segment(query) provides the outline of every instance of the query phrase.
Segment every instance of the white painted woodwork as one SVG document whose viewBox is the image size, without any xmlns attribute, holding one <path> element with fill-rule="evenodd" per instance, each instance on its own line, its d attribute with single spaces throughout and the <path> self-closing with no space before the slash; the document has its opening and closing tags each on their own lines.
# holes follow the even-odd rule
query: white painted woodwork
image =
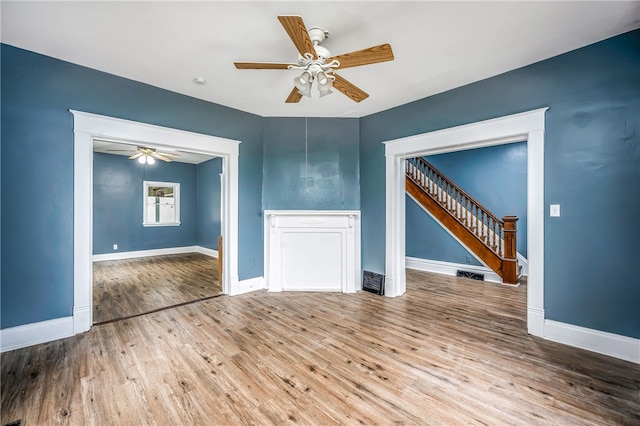
<svg viewBox="0 0 640 426">
<path fill-rule="evenodd" d="M 484 281 L 503 284 L 502 278 L 492 270 L 485 266 L 481 266 L 441 261 L 411 257 L 406 257 L 406 268 L 427 272 L 443 274 L 452 276 L 456 276 L 458 270 L 463 270 L 484 275 Z M 510 284 L 508 285 L 515 286 Z M 518 286 L 519 284 L 514 285 Z"/>
<path fill-rule="evenodd" d="M 523 141 L 527 141 L 528 168 L 527 185 L 527 215 L 528 221 L 527 232 L 529 269 L 527 306 L 528 310 L 528 332 L 533 335 L 544 337 L 544 139 L 545 113 L 548 108 L 542 108 L 536 110 L 398 139 L 385 142 L 386 168 L 386 224 L 385 269 L 386 280 L 385 291 L 388 296 L 397 296 L 403 294 L 406 288 L 405 267 L 405 158 L 424 156 Z"/>
<path fill-rule="evenodd" d="M 221 230 L 225 243 L 225 252 L 223 270 L 223 293 L 231 295 L 239 294 L 238 281 L 238 167 L 239 141 L 110 117 L 72 110 L 74 121 L 74 305 L 73 312 L 74 334 L 89 330 L 92 324 L 92 265 L 93 219 L 93 139 L 108 140 L 134 146 L 150 143 L 159 148 L 165 147 L 208 154 L 222 157 L 223 165 L 221 208 L 223 212 Z"/>
<path fill-rule="evenodd" d="M 360 284 L 360 211 L 329 211 L 315 210 L 309 211 L 287 210 L 282 211 L 266 210 L 264 214 L 265 222 L 265 276 L 266 288 L 270 291 L 328 291 L 354 293 Z"/>
<path fill-rule="evenodd" d="M 201 246 L 184 246 L 182 247 L 174 247 L 155 249 L 132 251 L 116 252 L 93 255 L 92 258 L 93 262 L 118 260 L 167 255 L 175 254 L 194 253 L 200 253 L 211 257 L 218 258 L 218 251 Z"/>
</svg>

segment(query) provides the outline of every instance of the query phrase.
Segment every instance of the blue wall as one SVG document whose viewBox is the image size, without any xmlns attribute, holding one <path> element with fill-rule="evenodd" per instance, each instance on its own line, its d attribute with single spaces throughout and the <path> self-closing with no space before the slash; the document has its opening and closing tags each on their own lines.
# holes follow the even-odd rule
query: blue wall
<svg viewBox="0 0 640 426">
<path fill-rule="evenodd" d="M 94 153 L 93 173 L 94 171 L 93 194 L 94 217 L 93 222 L 93 254 L 113 253 L 113 244 L 118 244 L 119 252 L 190 246 L 196 245 L 198 204 L 197 199 L 197 165 L 177 162 L 167 163 L 158 160 L 154 165 L 141 164 L 124 156 L 99 153 Z M 180 226 L 156 227 L 143 227 L 143 184 L 145 180 L 180 183 Z"/>
<path fill-rule="evenodd" d="M 197 245 L 216 250 L 218 249 L 218 237 L 221 232 L 221 213 L 220 209 L 221 195 L 220 175 L 222 172 L 222 158 L 216 158 L 197 165 Z"/>
<path fill-rule="evenodd" d="M 359 169 L 359 121 L 355 119 L 321 118 L 309 118 L 307 122 L 307 160 L 305 164 L 305 118 L 266 118 L 264 125 L 264 162 L 263 203 L 264 209 L 310 209 L 331 210 L 349 209 L 358 210 L 360 206 Z"/>
<path fill-rule="evenodd" d="M 547 106 L 545 142 L 545 213 L 552 202 L 561 204 L 562 218 L 545 218 L 545 314 L 548 319 L 637 338 L 640 334 L 640 288 L 634 266 L 639 256 L 640 208 L 640 31 L 635 31 L 507 73 L 379 113 L 361 119 L 360 161 L 363 222 L 363 268 L 384 273 L 384 250 L 385 172 L 384 141 L 540 108 Z"/>
<path fill-rule="evenodd" d="M 262 178 L 262 117 L 171 92 L 2 44 L 1 48 L 2 142 L 1 175 L 2 230 L 1 312 L 0 321 L 3 328 L 73 315 L 73 115 L 67 110 L 72 109 L 233 139 L 241 141 L 239 163 L 239 279 L 246 279 L 263 275 L 262 264 L 263 257 L 261 204 Z M 256 259 L 255 266 L 250 268 L 250 259 Z"/>
<path fill-rule="evenodd" d="M 239 140 L 239 275 L 242 280 L 263 275 L 263 208 L 362 209 L 362 268 L 384 273 L 385 167 L 384 141 L 548 106 L 545 154 L 545 204 L 561 203 L 563 216 L 545 219 L 545 306 L 548 319 L 640 338 L 640 289 L 633 266 L 639 254 L 640 208 L 640 31 L 635 31 L 542 62 L 361 119 L 309 119 L 310 163 L 321 184 L 312 196 L 300 194 L 303 160 L 300 144 L 305 119 L 260 117 L 4 45 L 1 49 L 2 225 L 1 328 L 72 315 L 73 293 L 73 120 L 68 108 Z"/>
<path fill-rule="evenodd" d="M 429 162 L 497 216 L 515 215 L 519 218 L 517 222 L 517 251 L 526 257 L 527 236 L 526 232 L 527 220 L 527 149 L 526 142 L 520 142 L 430 156 L 426 158 Z M 412 231 L 406 234 L 406 254 L 411 257 L 460 263 L 480 264 L 457 241 L 446 232 L 443 233 L 435 229 L 441 227 L 428 214 L 411 199 L 407 197 L 406 228 Z"/>
</svg>

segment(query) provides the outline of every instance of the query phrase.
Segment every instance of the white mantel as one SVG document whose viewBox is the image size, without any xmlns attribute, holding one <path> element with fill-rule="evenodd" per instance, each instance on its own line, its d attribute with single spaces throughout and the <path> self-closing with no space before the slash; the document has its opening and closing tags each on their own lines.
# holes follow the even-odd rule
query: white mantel
<svg viewBox="0 0 640 426">
<path fill-rule="evenodd" d="M 265 278 L 266 288 L 270 291 L 330 291 L 352 293 L 360 288 L 360 212 L 353 210 L 265 210 L 264 214 L 265 226 Z"/>
</svg>

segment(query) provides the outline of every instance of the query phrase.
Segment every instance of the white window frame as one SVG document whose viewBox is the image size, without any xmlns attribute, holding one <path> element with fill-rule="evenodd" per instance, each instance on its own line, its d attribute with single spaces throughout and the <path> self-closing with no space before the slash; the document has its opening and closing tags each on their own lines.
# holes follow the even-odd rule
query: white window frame
<svg viewBox="0 0 640 426">
<path fill-rule="evenodd" d="M 180 215 L 180 183 L 172 182 L 148 181 L 143 181 L 143 195 L 142 199 L 143 207 L 143 227 L 181 226 Z M 174 215 L 174 221 L 170 222 L 148 222 L 147 218 L 148 198 L 148 188 L 157 186 L 164 187 L 172 187 L 174 192 L 174 206 L 175 210 Z"/>
</svg>

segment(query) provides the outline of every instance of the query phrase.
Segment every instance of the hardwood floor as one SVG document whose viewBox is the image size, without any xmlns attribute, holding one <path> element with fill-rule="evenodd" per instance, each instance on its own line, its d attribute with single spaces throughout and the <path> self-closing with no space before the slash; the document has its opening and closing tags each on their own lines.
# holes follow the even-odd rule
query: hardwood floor
<svg viewBox="0 0 640 426">
<path fill-rule="evenodd" d="M 184 303 L 219 295 L 222 291 L 218 275 L 218 259 L 198 253 L 179 254 L 109 261 L 93 262 L 93 320 L 95 324 L 133 316 Z"/>
<path fill-rule="evenodd" d="M 470 424 L 513 425 L 640 425 L 640 370 L 638 365 L 528 336 L 525 327 L 526 285 L 517 288 L 408 270 L 408 293 L 399 298 L 387 298 L 362 291 L 356 294 L 318 293 L 272 293 L 260 291 L 234 297 L 223 296 L 100 326 L 79 336 L 2 354 L 1 424 L 23 418 L 23 425 L 111 425 L 362 424 L 447 425 Z"/>
</svg>

